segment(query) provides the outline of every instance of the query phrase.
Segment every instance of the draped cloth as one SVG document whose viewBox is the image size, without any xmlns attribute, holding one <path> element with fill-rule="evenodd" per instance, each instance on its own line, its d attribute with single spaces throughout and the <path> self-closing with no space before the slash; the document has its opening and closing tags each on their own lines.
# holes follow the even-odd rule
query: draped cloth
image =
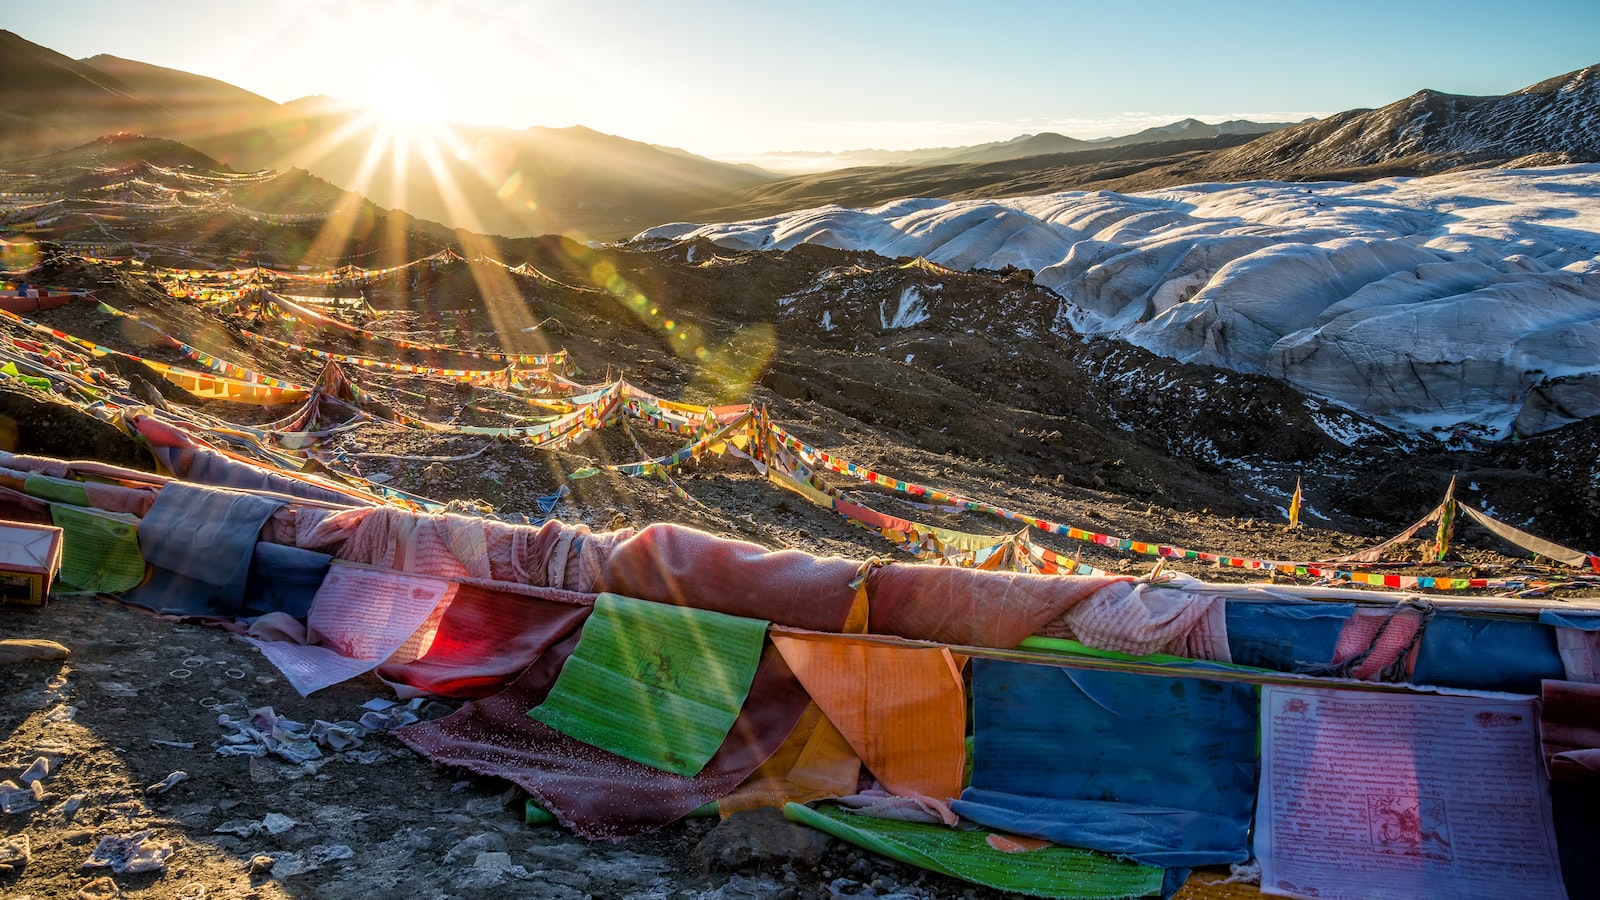
<svg viewBox="0 0 1600 900">
<path fill-rule="evenodd" d="M 1258 704 L 1253 686 L 1196 679 L 1155 677 L 974 659 L 974 751 L 972 783 L 952 807 L 960 816 L 991 828 L 1113 854 L 1149 865 L 1179 867 L 1241 862 L 1249 858 L 1248 831 L 1255 799 Z"/>
<path fill-rule="evenodd" d="M 263 526 L 283 502 L 249 494 L 180 482 L 167 483 L 138 527 L 139 549 L 153 570 L 148 583 L 125 594 L 124 601 L 168 614 L 230 618 L 241 616 L 252 556 Z"/>
<path fill-rule="evenodd" d="M 501 694 L 468 703 L 450 716 L 398 729 L 392 733 L 427 759 L 441 765 L 458 766 L 478 774 L 506 779 L 524 788 L 565 826 L 588 839 L 622 839 L 654 830 L 730 793 L 781 747 L 807 708 L 809 697 L 775 648 L 767 645 L 754 675 L 747 700 L 722 745 L 697 775 L 683 776 L 656 769 L 584 743 L 525 715 L 528 710 L 542 704 L 579 639 L 572 634 L 544 653 Z"/>
</svg>

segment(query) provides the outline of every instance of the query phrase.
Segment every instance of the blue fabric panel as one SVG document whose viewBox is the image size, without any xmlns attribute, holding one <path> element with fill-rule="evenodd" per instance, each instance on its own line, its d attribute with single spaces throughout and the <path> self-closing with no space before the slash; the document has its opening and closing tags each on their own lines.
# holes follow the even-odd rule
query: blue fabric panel
<svg viewBox="0 0 1600 900">
<path fill-rule="evenodd" d="M 171 470 L 187 481 L 205 485 L 271 492 L 288 496 L 331 503 L 347 507 L 366 505 L 381 505 L 380 501 L 363 499 L 243 463 L 208 448 L 184 448 L 152 447 L 152 452 Z"/>
<path fill-rule="evenodd" d="M 1337 642 L 1346 622 L 1354 612 L 1354 604 L 1308 603 L 1266 603 L 1229 600 L 1225 611 L 1228 642 L 1233 663 L 1287 672 L 1299 671 L 1308 666 L 1325 666 L 1331 662 Z"/>
<path fill-rule="evenodd" d="M 330 555 L 283 545 L 262 542 L 257 544 L 250 566 L 244 601 L 244 615 L 255 616 L 273 612 L 283 612 L 300 619 L 307 619 L 314 596 L 324 580 L 332 559 Z"/>
<path fill-rule="evenodd" d="M 172 481 L 163 487 L 139 527 L 140 551 L 152 568 L 149 582 L 122 595 L 125 601 L 158 611 L 178 615 L 233 618 L 241 615 L 250 563 L 262 526 L 283 503 L 253 495 Z"/>
<path fill-rule="evenodd" d="M 1572 628 L 1583 631 L 1593 631 L 1600 630 L 1600 612 L 1585 613 L 1550 610 L 1542 610 L 1538 618 L 1538 622 L 1543 625 Z"/>
<path fill-rule="evenodd" d="M 1554 628 L 1534 621 L 1492 618 L 1441 612 L 1427 626 L 1422 636 L 1413 676 L 1413 683 L 1445 687 L 1539 695 L 1543 679 L 1565 680 L 1565 672 L 1558 650 Z"/>
<path fill-rule="evenodd" d="M 1244 861 L 1250 856 L 1247 835 L 1254 802 L 1257 765 L 1259 695 L 1253 686 L 1195 679 L 1072 670 L 1059 667 L 973 659 L 974 757 L 972 784 L 952 806 L 956 813 L 988 827 L 1123 856 L 1151 865 L 1185 867 Z"/>
</svg>

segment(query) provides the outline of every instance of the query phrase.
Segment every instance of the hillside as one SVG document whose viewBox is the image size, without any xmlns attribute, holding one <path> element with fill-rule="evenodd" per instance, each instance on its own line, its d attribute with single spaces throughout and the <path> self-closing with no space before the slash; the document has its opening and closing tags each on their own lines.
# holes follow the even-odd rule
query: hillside
<svg viewBox="0 0 1600 900">
<path fill-rule="evenodd" d="M 386 214 L 301 172 L 225 173 L 179 144 L 127 137 L 77 147 L 48 170 L 11 173 L 36 205 L 72 206 L 73 237 L 112 228 L 140 258 L 85 260 L 49 240 L 12 245 L 33 254 L 30 282 L 94 294 L 0 319 L 0 353 L 17 373 L 0 379 L 0 448 L 149 469 L 158 455 L 176 470 L 215 462 L 202 448 L 164 447 L 129 430 L 156 422 L 163 440 L 194 437 L 336 491 L 368 491 L 472 515 L 483 527 L 540 522 L 598 544 L 609 530 L 670 521 L 756 544 L 854 560 L 927 558 L 956 544 L 956 559 L 1023 565 L 1144 575 L 1160 565 L 1211 580 L 1309 584 L 1323 578 L 1567 597 L 1595 589 L 1480 530 L 1460 529 L 1446 562 L 1418 564 L 1427 536 L 1400 541 L 1384 563 L 1300 565 L 1371 547 L 1435 506 L 1454 477 L 1461 500 L 1570 546 L 1597 547 L 1595 418 L 1511 445 L 1449 452 L 1298 392 L 1275 378 L 1171 361 L 1110 336 L 1091 337 L 1063 323 L 1069 302 L 1019 269 L 955 271 L 920 258 L 796 243 L 778 250 L 740 249 L 697 239 L 593 247 L 554 236 L 502 241 L 456 231 L 448 251 L 379 268 L 302 269 L 293 257 L 266 269 L 162 268 L 147 257 L 228 256 L 233 239 L 283 249 L 306 237 L 333 253 L 385 235 L 384 253 L 427 245 L 429 225 Z M 155 837 L 177 855 L 164 872 L 130 873 L 102 894 L 287 900 L 313 883 L 318 897 L 351 900 L 419 891 L 485 899 L 527 887 L 554 896 L 671 896 L 694 900 L 825 895 L 997 900 L 1006 895 L 819 840 L 754 863 L 726 847 L 757 828 L 754 814 L 682 821 L 625 842 L 577 840 L 568 829 L 525 825 L 527 792 L 419 758 L 383 732 L 398 722 L 442 719 L 467 695 L 375 709 L 371 695 L 393 690 L 370 674 L 302 696 L 292 675 L 234 635 L 85 598 L 63 598 L 47 607 L 8 609 L 11 623 L 70 645 L 72 662 L 14 663 L 19 688 L 2 697 L 13 760 L 55 757 L 45 802 L 82 805 L 24 810 L 31 859 L 2 877 L 35 895 L 84 896 L 86 843 L 97 832 Z M 1211 866 L 1183 886 L 1176 900 L 1236 900 L 1259 895 Z M 295 213 L 297 199 L 357 211 L 353 228 Z M 276 756 L 234 743 L 246 723 L 282 742 Z M 1172 214 L 1145 208 L 1143 225 L 1108 215 L 1101 230 L 1135 234 Z M 467 628 L 496 628 L 530 604 L 521 595 Z M 1282 524 L 1296 480 L 1307 488 L 1301 530 Z M 316 750 L 301 722 L 358 736 Z M 974 253 L 1013 234 L 954 234 Z M 495 651 L 486 641 L 470 648 L 473 666 Z"/>
<path fill-rule="evenodd" d="M 576 127 L 513 129 L 453 125 L 408 130 L 318 99 L 279 104 L 211 78 L 104 55 L 78 62 L 5 31 L 0 34 L 0 121 L 9 125 L 0 139 L 0 160 L 26 158 L 63 150 L 118 132 L 177 140 L 239 171 L 300 168 L 389 208 L 402 207 L 417 217 L 480 231 L 513 235 L 568 233 L 596 239 L 621 238 L 653 223 L 678 219 L 720 197 L 771 178 L 767 174 Z"/>
<path fill-rule="evenodd" d="M 788 249 L 805 243 L 898 256 L 920 256 L 956 270 L 1024 268 L 1065 300 L 1054 330 L 1115 336 L 1172 359 L 1282 378 L 1301 390 L 1405 429 L 1447 435 L 1460 427 L 1486 437 L 1534 433 L 1600 412 L 1600 362 L 1592 332 L 1600 318 L 1600 288 L 1595 278 L 1600 242 L 1600 165 L 1477 171 L 1360 184 L 1261 182 L 1204 185 L 1135 194 L 1100 192 L 1045 194 L 1002 200 L 907 200 L 859 210 L 828 206 L 719 226 L 666 226 L 640 235 L 645 240 L 707 240 L 731 249 Z"/>
</svg>

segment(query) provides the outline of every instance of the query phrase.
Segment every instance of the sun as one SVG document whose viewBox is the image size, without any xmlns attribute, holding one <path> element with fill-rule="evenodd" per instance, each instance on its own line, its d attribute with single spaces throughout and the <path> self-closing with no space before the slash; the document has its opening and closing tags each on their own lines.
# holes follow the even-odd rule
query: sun
<svg viewBox="0 0 1600 900">
<path fill-rule="evenodd" d="M 450 118 L 450 99 L 444 86 L 419 67 L 406 64 L 402 59 L 385 62 L 375 62 L 364 75 L 358 95 L 350 100 L 386 122 L 411 128 L 440 125 Z"/>
</svg>

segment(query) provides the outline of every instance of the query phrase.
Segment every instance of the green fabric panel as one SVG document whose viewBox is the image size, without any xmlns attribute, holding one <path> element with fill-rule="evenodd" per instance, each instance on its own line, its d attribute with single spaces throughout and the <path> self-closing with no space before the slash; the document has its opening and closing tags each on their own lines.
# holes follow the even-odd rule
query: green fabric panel
<svg viewBox="0 0 1600 900">
<path fill-rule="evenodd" d="M 768 622 L 698 609 L 600 594 L 575 648 L 546 699 L 528 715 L 576 739 L 640 763 L 682 776 L 693 776 L 701 770 L 725 740 L 747 696 L 763 647 Z"/>
<path fill-rule="evenodd" d="M 83 592 L 120 592 L 138 585 L 145 576 L 146 564 L 140 552 L 137 537 L 137 518 L 129 514 L 98 512 L 58 503 L 51 503 L 52 521 L 64 531 L 62 567 L 59 574 L 60 582 L 66 587 Z"/>
<path fill-rule="evenodd" d="M 791 802 L 784 807 L 785 817 L 889 858 L 980 885 L 1031 896 L 1072 900 L 1119 900 L 1160 895 L 1166 874 L 1165 869 L 1132 863 L 1087 850 L 1055 846 L 1027 852 L 1007 853 L 993 849 L 987 842 L 989 831 L 959 830 L 943 826 L 861 816 L 833 807 L 811 808 Z"/>
<path fill-rule="evenodd" d="M 1092 658 L 1145 663 L 1178 667 L 1205 667 L 1246 672 L 1261 672 L 1274 671 L 1257 667 L 1217 661 L 1201 660 L 1161 653 L 1138 656 L 1111 650 L 1093 648 L 1074 640 L 1033 635 L 1026 638 L 1016 646 L 1020 649 L 1036 650 Z"/>
<path fill-rule="evenodd" d="M 34 497 L 49 501 L 83 507 L 89 506 L 86 489 L 81 482 L 31 473 L 24 482 L 24 492 Z"/>
</svg>

